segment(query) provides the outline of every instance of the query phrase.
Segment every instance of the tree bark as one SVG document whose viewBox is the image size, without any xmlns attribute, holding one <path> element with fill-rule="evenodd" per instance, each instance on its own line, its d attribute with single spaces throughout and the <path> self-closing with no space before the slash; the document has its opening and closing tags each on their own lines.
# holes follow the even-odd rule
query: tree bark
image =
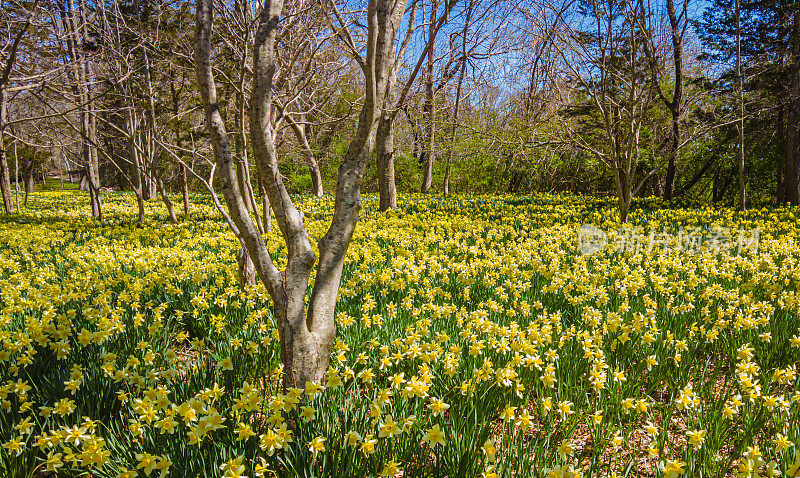
<svg viewBox="0 0 800 478">
<path fill-rule="evenodd" d="M 3 136 L 3 131 L 6 121 L 7 107 L 6 109 L 7 94 L 4 85 L 0 84 L 0 193 L 2 196 L 4 210 L 7 214 L 12 212 L 12 198 L 10 178 L 10 171 L 7 159 L 4 134 Z"/>
<path fill-rule="evenodd" d="M 247 286 L 254 286 L 256 283 L 257 276 L 254 264 L 243 242 L 237 254 L 238 271 L 239 279 L 239 286 L 243 289 Z"/>
<path fill-rule="evenodd" d="M 435 51 L 435 44 L 429 48 L 425 82 L 425 102 L 423 106 L 423 110 L 426 117 L 423 172 L 423 178 L 421 188 L 421 193 L 428 193 L 432 186 L 433 165 L 435 158 L 435 121 L 434 123 L 435 111 L 433 77 L 434 73 Z M 429 35 L 428 42 L 431 43 L 435 41 L 435 29 L 438 7 L 438 0 L 431 0 L 430 22 L 428 27 Z"/>
<path fill-rule="evenodd" d="M 672 136 L 670 156 L 667 169 L 664 187 L 664 198 L 670 200 L 673 196 L 676 172 L 676 165 L 680 158 L 681 128 L 683 78 L 682 69 L 683 39 L 680 24 L 675 9 L 674 0 L 667 0 L 667 9 L 670 23 L 673 52 L 674 86 L 672 101 L 666 101 L 666 106 L 670 109 L 672 124 Z"/>
<path fill-rule="evenodd" d="M 393 121 L 394 117 L 389 115 L 382 115 L 377 129 L 376 138 L 377 151 L 376 152 L 376 159 L 378 175 L 379 193 L 379 210 L 382 212 L 397 208 L 397 195 L 395 177 L 395 159 Z"/>
<path fill-rule="evenodd" d="M 190 216 L 190 206 L 189 193 L 187 171 L 185 165 L 181 164 L 180 166 L 181 182 L 181 186 L 183 199 L 184 217 L 187 220 Z"/>
<path fill-rule="evenodd" d="M 738 206 L 740 211 L 744 211 L 746 206 L 745 189 L 745 166 L 744 143 L 744 100 L 742 70 L 741 53 L 741 21 L 740 0 L 735 0 L 736 43 L 736 83 L 739 117 L 737 122 L 738 136 L 738 152 L 739 174 L 739 191 Z"/>
<path fill-rule="evenodd" d="M 31 20 L 29 16 L 14 38 L 9 49 L 3 52 L 5 57 L 5 61 L 0 72 L 0 196 L 2 196 L 3 205 L 5 213 L 11 213 L 12 209 L 12 196 L 10 180 L 10 174 L 4 137 L 4 133 L 7 122 L 7 109 L 8 93 L 6 89 L 10 79 L 12 70 L 15 62 L 20 42 L 30 26 Z M 15 183 L 18 183 L 18 177 L 15 177 Z"/>
<path fill-rule="evenodd" d="M 322 197 L 324 192 L 321 174 L 317 157 L 310 145 L 305 130 L 302 125 L 295 121 L 291 114 L 286 114 L 286 120 L 292 130 L 303 154 L 307 164 L 312 181 L 312 186 L 314 191 L 314 195 L 318 197 Z"/>
<path fill-rule="evenodd" d="M 792 74 L 788 107 L 788 116 L 786 124 L 786 150 L 783 175 L 784 191 L 784 197 L 786 202 L 792 205 L 800 205 L 800 4 L 796 4 L 793 11 L 792 58 L 791 68 Z"/>
<path fill-rule="evenodd" d="M 67 0 L 61 6 L 62 21 L 67 35 L 66 39 L 68 50 L 72 65 L 73 78 L 76 84 L 75 90 L 77 102 L 79 106 L 80 128 L 83 139 L 82 154 L 85 173 L 85 183 L 81 183 L 89 192 L 92 215 L 96 220 L 102 220 L 102 215 L 100 193 L 99 160 L 95 147 L 97 138 L 96 131 L 96 121 L 93 117 L 92 95 L 91 84 L 93 77 L 93 70 L 85 48 L 85 37 L 83 33 L 86 28 L 85 5 L 81 2 L 76 10 L 73 0 Z"/>
<path fill-rule="evenodd" d="M 19 181 L 19 161 L 16 141 L 14 144 L 14 182 L 15 196 L 16 212 L 19 213 L 20 211 L 20 203 L 19 198 L 20 194 Z M 63 178 L 62 183 L 63 185 Z"/>
<path fill-rule="evenodd" d="M 282 8 L 282 0 L 266 0 L 259 15 L 253 55 L 253 84 L 249 115 L 251 142 L 258 172 L 287 248 L 287 265 L 284 271 L 278 270 L 244 203 L 224 123 L 220 114 L 211 62 L 212 0 L 197 0 L 195 56 L 197 76 L 216 162 L 220 172 L 220 184 L 233 224 L 272 300 L 280 336 L 284 388 L 301 387 L 307 382 L 320 383 L 326 370 L 335 335 L 334 310 L 346 251 L 352 237 L 361 205 L 360 188 L 366 162 L 373 151 L 376 125 L 383 102 L 388 68 L 394 53 L 394 38 L 405 8 L 405 1 L 373 0 L 369 1 L 366 58 L 360 63 L 365 75 L 366 92 L 356 132 L 339 169 L 333 217 L 330 227 L 319 243 L 320 260 L 308 307 L 304 303 L 311 273 L 316 258 L 303 223 L 303 215 L 294 205 L 283 183 L 279 169 L 271 119 L 273 80 L 276 68 L 275 45 Z"/>
</svg>

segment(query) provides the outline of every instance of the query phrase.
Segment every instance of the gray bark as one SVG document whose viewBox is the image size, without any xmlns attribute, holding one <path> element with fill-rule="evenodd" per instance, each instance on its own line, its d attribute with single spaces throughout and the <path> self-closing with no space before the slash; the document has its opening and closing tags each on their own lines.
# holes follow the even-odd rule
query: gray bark
<svg viewBox="0 0 800 478">
<path fill-rule="evenodd" d="M 4 210 L 7 214 L 12 212 L 12 199 L 10 177 L 10 173 L 5 146 L 5 142 L 3 132 L 6 120 L 6 102 L 7 95 L 3 83 L 0 83 L 0 193 L 2 196 Z"/>
<path fill-rule="evenodd" d="M 286 114 L 286 120 L 292 130 L 297 140 L 303 154 L 311 176 L 315 196 L 320 197 L 324 195 L 323 185 L 318 160 L 314 152 L 309 143 L 308 138 L 302 125 L 295 121 L 291 114 Z"/>
<path fill-rule="evenodd" d="M 428 52 L 428 57 L 425 80 L 425 102 L 423 106 L 423 111 L 426 119 L 425 130 L 425 140 L 423 148 L 424 159 L 423 166 L 423 178 L 421 188 L 421 193 L 428 193 L 432 186 L 433 165 L 435 158 L 435 125 L 434 80 L 435 40 L 436 32 L 434 27 L 436 24 L 438 5 L 438 0 L 431 0 L 431 6 L 428 41 L 431 45 Z"/>
<path fill-rule="evenodd" d="M 377 147 L 376 158 L 378 175 L 379 193 L 379 210 L 382 212 L 397 208 L 397 195 L 395 177 L 395 153 L 394 146 L 393 117 L 389 115 L 382 115 L 377 131 Z"/>
<path fill-rule="evenodd" d="M 305 299 L 316 258 L 303 223 L 303 215 L 294 205 L 281 179 L 271 122 L 273 79 L 275 72 L 275 42 L 283 6 L 281 0 L 267 0 L 259 16 L 253 59 L 253 87 L 249 112 L 251 141 L 259 175 L 287 248 L 287 265 L 284 271 L 278 270 L 244 203 L 224 123 L 220 113 L 210 59 L 212 0 L 197 0 L 197 34 L 195 46 L 196 69 L 216 162 L 220 171 L 220 185 L 233 223 L 271 297 L 279 327 L 284 388 L 304 385 L 307 381 L 320 383 L 326 370 L 335 335 L 334 311 L 346 250 L 351 240 L 361 206 L 360 187 L 367 160 L 373 151 L 376 126 L 383 100 L 388 71 L 394 51 L 394 38 L 405 8 L 405 1 L 370 0 L 368 10 L 367 54 L 361 65 L 365 75 L 366 92 L 356 132 L 339 169 L 333 218 L 330 227 L 319 243 L 320 257 L 315 281 L 307 308 Z"/>
</svg>

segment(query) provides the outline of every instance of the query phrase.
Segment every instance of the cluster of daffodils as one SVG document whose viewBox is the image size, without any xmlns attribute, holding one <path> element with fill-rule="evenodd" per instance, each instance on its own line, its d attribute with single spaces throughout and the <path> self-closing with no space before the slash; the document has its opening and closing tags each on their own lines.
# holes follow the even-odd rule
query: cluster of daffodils
<svg viewBox="0 0 800 478">
<path fill-rule="evenodd" d="M 0 476 L 28 476 L 48 469 L 60 476 L 147 477 L 214 476 L 229 478 L 284 476 L 545 476 L 549 477 L 630 476 L 800 476 L 800 374 L 800 210 L 785 208 L 736 211 L 711 207 L 670 208 L 656 200 L 644 200 L 631 212 L 631 223 L 655 231 L 723 227 L 761 230 L 758 250 L 606 250 L 584 256 L 577 240 L 581 223 L 612 232 L 620 227 L 612 201 L 569 196 L 404 198 L 398 210 L 379 214 L 376 199 L 368 197 L 346 261 L 336 312 L 337 337 L 323 381 L 283 390 L 280 340 L 265 287 L 241 287 L 236 280 L 237 242 L 206 197 L 195 196 L 191 219 L 170 225 L 160 204 L 147 203 L 150 222 L 139 228 L 135 199 L 125 194 L 104 195 L 105 223 L 87 218 L 88 199 L 76 192 L 33 195 L 24 214 L 0 218 Z M 333 207 L 331 199 L 299 198 L 310 236 L 318 238 L 325 232 Z M 278 264 L 285 263 L 282 239 L 275 230 L 264 237 Z"/>
</svg>

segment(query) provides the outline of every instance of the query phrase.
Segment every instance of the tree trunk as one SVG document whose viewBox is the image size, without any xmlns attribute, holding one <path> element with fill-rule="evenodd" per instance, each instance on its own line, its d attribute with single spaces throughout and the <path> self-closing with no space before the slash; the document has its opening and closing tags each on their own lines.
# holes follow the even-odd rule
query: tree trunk
<svg viewBox="0 0 800 478">
<path fill-rule="evenodd" d="M 67 35 L 67 42 L 73 68 L 81 126 L 81 132 L 83 139 L 82 153 L 85 171 L 85 187 L 89 192 L 92 215 L 96 220 L 102 220 L 100 193 L 99 160 L 95 147 L 97 139 L 96 130 L 96 120 L 93 115 L 92 94 L 93 70 L 84 45 L 85 37 L 83 33 L 87 27 L 84 6 L 82 2 L 76 10 L 73 0 L 66 0 L 64 9 L 61 13 Z"/>
<path fill-rule="evenodd" d="M 237 254 L 239 285 L 243 289 L 247 286 L 255 286 L 257 277 L 255 266 L 243 242 Z"/>
<path fill-rule="evenodd" d="M 94 80 L 94 74 L 91 62 L 88 58 L 84 58 L 84 67 L 86 71 L 85 77 L 87 82 L 85 86 L 85 91 L 86 105 L 84 115 L 86 120 L 87 135 L 90 141 L 85 141 L 86 157 L 87 159 L 90 191 L 90 198 L 92 209 L 92 214 L 95 219 L 102 221 L 102 215 L 100 191 L 101 184 L 100 177 L 99 157 L 96 145 L 98 140 L 96 115 L 93 110 L 92 87 Z"/>
<path fill-rule="evenodd" d="M 7 120 L 7 90 L 19 46 L 31 23 L 32 13 L 25 21 L 22 27 L 18 31 L 10 45 L 4 44 L 3 51 L 4 63 L 0 65 L 0 196 L 2 196 L 3 205 L 5 213 L 11 213 L 12 205 L 11 194 L 10 174 L 6 151 L 4 136 Z M 18 190 L 18 176 L 15 176 L 15 182 Z M 17 195 L 17 211 L 19 211 L 18 193 Z M 15 145 L 15 162 L 16 160 L 16 143 Z"/>
<path fill-rule="evenodd" d="M 306 161 L 312 181 L 312 186 L 314 191 L 314 195 L 318 197 L 322 197 L 324 192 L 321 174 L 316 156 L 308 141 L 308 137 L 303 126 L 296 121 L 290 114 L 286 114 L 286 120 L 291 128 Z"/>
<path fill-rule="evenodd" d="M 4 146 L 0 143 L 0 189 L 2 189 L 2 196 L 4 211 L 7 213 L 11 213 L 13 208 L 11 191 L 10 174 L 9 167 Z M 0 141 L 2 141 L 2 135 L 0 135 Z"/>
<path fill-rule="evenodd" d="M 792 60 L 791 67 L 792 73 L 788 107 L 788 116 L 786 124 L 786 151 L 783 176 L 785 201 L 792 205 L 800 205 L 800 3 L 794 7 L 792 41 Z"/>
<path fill-rule="evenodd" d="M 739 174 L 739 197 L 738 206 L 740 211 L 744 211 L 746 203 L 745 192 L 745 166 L 744 143 L 744 101 L 741 54 L 741 23 L 740 0 L 735 0 L 736 41 L 736 82 L 739 118 L 737 122 L 738 136 L 738 152 Z"/>
<path fill-rule="evenodd" d="M 434 91 L 434 78 L 435 44 L 430 47 L 428 54 L 425 82 L 425 101 L 423 108 L 426 117 L 424 162 L 423 167 L 423 178 L 421 188 L 421 193 L 428 193 L 432 186 L 433 165 L 435 158 L 435 124 L 434 120 L 435 114 Z M 428 42 L 434 42 L 435 34 L 435 30 L 434 26 L 436 23 L 438 7 L 438 0 L 431 0 L 430 22 L 428 27 L 429 35 Z"/>
<path fill-rule="evenodd" d="M 190 216 L 190 206 L 189 193 L 187 171 L 185 165 L 181 164 L 180 166 L 181 182 L 182 192 L 183 198 L 184 216 L 187 220 Z"/>
<path fill-rule="evenodd" d="M 19 213 L 20 211 L 20 202 L 19 198 L 20 194 L 19 179 L 19 164 L 17 146 L 16 141 L 14 144 L 14 182 L 15 194 L 16 212 Z"/>
<path fill-rule="evenodd" d="M 0 83 L 0 193 L 2 196 L 4 210 L 7 214 L 12 212 L 12 198 L 10 178 L 10 172 L 7 157 L 3 132 L 6 123 L 7 107 L 6 109 L 7 94 L 4 85 Z"/>
<path fill-rule="evenodd" d="M 140 225 L 143 225 L 146 219 L 145 214 L 145 204 L 143 196 L 141 187 L 134 187 L 134 191 L 137 202 L 138 214 L 137 220 Z"/>
<path fill-rule="evenodd" d="M 176 215 L 174 209 L 172 202 L 167 194 L 165 187 L 162 180 L 158 177 L 154 178 L 154 179 L 159 193 L 164 203 L 168 213 L 169 220 L 173 223 L 179 223 Z"/>
<path fill-rule="evenodd" d="M 680 158 L 682 99 L 682 87 L 683 77 L 682 73 L 683 41 L 680 24 L 675 9 L 674 0 L 667 0 L 667 7 L 671 30 L 673 53 L 674 84 L 673 97 L 667 105 L 670 110 L 672 122 L 672 145 L 666 175 L 664 187 L 664 198 L 668 200 L 672 199 L 674 189 L 676 170 L 676 165 Z"/>
<path fill-rule="evenodd" d="M 27 205 L 27 196 L 34 191 L 35 187 L 35 178 L 33 168 L 31 165 L 23 173 L 24 178 L 23 182 L 24 186 L 24 191 L 26 199 L 24 204 Z"/>
<path fill-rule="evenodd" d="M 243 241 L 259 275 L 273 302 L 280 337 L 284 388 L 304 386 L 307 381 L 317 383 L 323 379 L 334 342 L 335 329 L 334 312 L 344 260 L 361 209 L 360 188 L 366 163 L 373 152 L 377 122 L 383 105 L 388 70 L 394 58 L 394 41 L 405 7 L 405 0 L 370 0 L 368 8 L 367 55 L 361 64 L 366 80 L 366 92 L 356 131 L 339 169 L 333 217 L 329 229 L 319 242 L 320 256 L 314 286 L 306 308 L 305 298 L 315 258 L 301 212 L 296 209 L 283 183 L 279 169 L 271 117 L 276 36 L 282 9 L 282 0 L 266 0 L 259 16 L 253 56 L 253 84 L 249 115 L 251 142 L 257 169 L 287 248 L 287 265 L 284 271 L 278 270 L 243 201 L 226 129 L 219 110 L 210 54 L 212 15 L 212 0 L 197 0 L 197 11 L 195 52 L 196 70 L 215 158 L 220 174 L 220 184 L 237 236 Z"/>
<path fill-rule="evenodd" d="M 378 126 L 376 136 L 376 151 L 379 191 L 379 210 L 382 212 L 397 208 L 397 195 L 395 177 L 395 159 L 393 125 L 394 116 L 382 115 L 381 119 Z"/>
</svg>

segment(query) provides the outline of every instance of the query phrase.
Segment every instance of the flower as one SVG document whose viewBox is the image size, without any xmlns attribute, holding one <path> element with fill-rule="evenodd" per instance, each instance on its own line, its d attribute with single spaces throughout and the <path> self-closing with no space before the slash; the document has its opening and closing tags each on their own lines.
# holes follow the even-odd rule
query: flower
<svg viewBox="0 0 800 478">
<path fill-rule="evenodd" d="M 324 442 L 327 441 L 325 437 L 320 436 L 311 440 L 307 445 L 308 448 L 312 453 L 315 457 L 319 452 L 321 452 L 325 450 Z"/>
<path fill-rule="evenodd" d="M 219 367 L 223 370 L 233 370 L 233 363 L 230 357 L 224 357 L 218 364 Z"/>
<path fill-rule="evenodd" d="M 557 450 L 558 453 L 562 460 L 566 461 L 568 458 L 570 456 L 575 452 L 575 446 L 570 440 L 566 439 L 561 442 L 561 443 Z"/>
<path fill-rule="evenodd" d="M 433 416 L 439 416 L 444 414 L 450 407 L 450 405 L 441 400 L 437 398 L 433 398 L 428 406 L 428 407 L 432 412 Z"/>
<path fill-rule="evenodd" d="M 435 448 L 436 445 L 445 445 L 445 439 L 443 434 L 438 424 L 437 424 L 427 430 L 423 438 L 425 442 L 429 443 L 432 448 Z"/>
<path fill-rule="evenodd" d="M 695 449 L 699 449 L 703 444 L 705 440 L 706 430 L 691 430 L 686 433 L 689 442 Z"/>
<path fill-rule="evenodd" d="M 365 455 L 369 455 L 375 452 L 375 447 L 378 442 L 371 434 L 365 437 L 361 446 L 361 450 Z"/>
<path fill-rule="evenodd" d="M 382 477 L 392 477 L 399 472 L 399 463 L 397 462 L 391 461 L 385 465 L 380 475 Z"/>
<path fill-rule="evenodd" d="M 241 455 L 233 459 L 220 466 L 220 470 L 223 471 L 225 478 L 248 478 L 242 474 L 245 472 L 245 466 L 243 465 L 243 461 L 244 457 Z"/>
<path fill-rule="evenodd" d="M 513 407 L 509 405 L 505 405 L 507 406 L 500 412 L 500 417 L 505 421 L 509 421 L 514 420 L 516 407 Z"/>
<path fill-rule="evenodd" d="M 684 462 L 679 460 L 675 461 L 670 460 L 666 460 L 662 465 L 662 474 L 664 478 L 678 478 L 683 477 L 685 472 L 684 468 L 687 464 Z"/>
</svg>

